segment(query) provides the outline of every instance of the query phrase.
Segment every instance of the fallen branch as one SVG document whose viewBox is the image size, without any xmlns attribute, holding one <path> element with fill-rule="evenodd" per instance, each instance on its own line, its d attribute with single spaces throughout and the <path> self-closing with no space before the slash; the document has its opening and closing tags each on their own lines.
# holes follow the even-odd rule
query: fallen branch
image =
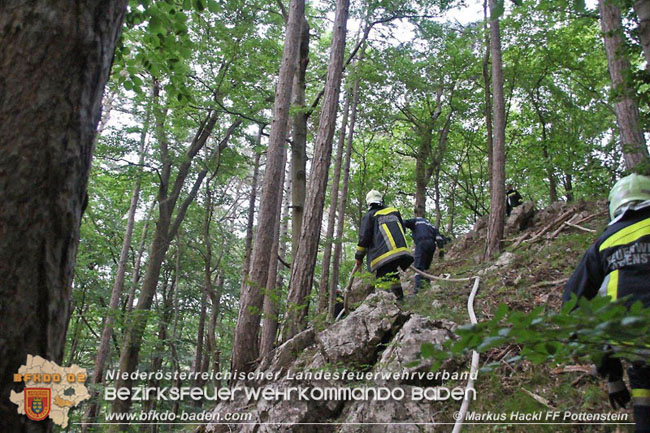
<svg viewBox="0 0 650 433">
<path fill-rule="evenodd" d="M 605 211 L 598 212 L 594 214 L 589 215 L 580 220 L 575 223 L 577 224 L 582 224 L 589 221 L 594 218 L 601 215 L 609 213 L 608 212 L 608 210 L 603 210 Z"/>
<path fill-rule="evenodd" d="M 513 244 L 512 248 L 515 249 L 519 247 L 523 241 L 530 237 L 531 235 L 530 231 L 525 233 L 519 238 L 515 244 Z"/>
<path fill-rule="evenodd" d="M 597 375 L 593 366 L 589 365 L 570 365 L 568 366 L 558 367 L 550 371 L 550 373 L 555 375 L 565 373 L 569 373 L 578 372 L 585 373 L 591 375 Z"/>
<path fill-rule="evenodd" d="M 596 233 L 596 230 L 591 229 L 583 227 L 577 224 L 573 224 L 573 223 L 567 221 L 567 222 L 563 223 L 569 226 L 591 233 Z"/>
<path fill-rule="evenodd" d="M 575 214 L 567 221 L 565 221 L 561 224 L 557 230 L 553 232 L 550 236 L 547 237 L 547 239 L 554 239 L 566 226 L 564 225 L 568 222 L 570 223 L 577 215 Z"/>
<path fill-rule="evenodd" d="M 563 284 L 567 282 L 568 278 L 563 278 L 563 279 L 551 281 L 543 281 L 535 284 L 529 287 L 530 289 L 540 287 L 549 286 L 553 286 Z"/>
<path fill-rule="evenodd" d="M 557 224 L 565 221 L 571 214 L 575 212 L 575 209 L 570 209 L 561 215 L 546 226 L 528 241 L 530 243 L 534 242 L 538 239 L 553 227 Z"/>
<path fill-rule="evenodd" d="M 527 394 L 534 399 L 534 400 L 550 409 L 555 410 L 556 410 L 556 408 L 550 404 L 550 401 L 540 396 L 529 391 L 524 388 L 520 389 Z"/>
</svg>

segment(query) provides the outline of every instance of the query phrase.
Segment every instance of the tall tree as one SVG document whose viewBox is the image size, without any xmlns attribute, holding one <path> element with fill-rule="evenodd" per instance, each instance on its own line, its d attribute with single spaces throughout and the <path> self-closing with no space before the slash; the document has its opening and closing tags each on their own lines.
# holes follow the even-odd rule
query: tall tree
<svg viewBox="0 0 650 433">
<path fill-rule="evenodd" d="M 277 213 L 281 187 L 280 180 L 284 159 L 284 147 L 287 134 L 287 126 L 293 78 L 296 67 L 296 57 L 298 50 L 301 22 L 304 15 L 304 0 L 292 0 L 288 17 L 283 54 L 276 88 L 272 123 L 267 154 L 266 170 L 263 181 L 260 209 L 258 219 L 273 228 L 276 220 L 280 217 Z M 250 371 L 253 367 L 253 363 L 259 356 L 258 336 L 261 310 L 263 306 L 263 289 L 267 281 L 269 268 L 272 259 L 271 254 L 274 237 L 272 230 L 257 230 L 255 239 L 249 280 L 241 294 L 239 313 L 235 330 L 231 361 L 231 371 Z"/>
<path fill-rule="evenodd" d="M 334 248 L 332 270 L 332 274 L 329 284 L 328 307 L 328 317 L 333 322 L 334 318 L 336 299 L 336 291 L 339 280 L 342 249 L 343 233 L 345 221 L 345 212 L 348 196 L 349 180 L 352 148 L 352 144 L 354 137 L 354 131 L 356 122 L 357 108 L 359 100 L 359 91 L 360 77 L 357 69 L 352 88 L 352 100 L 350 110 L 350 115 L 349 126 L 347 130 L 345 157 L 343 165 L 343 177 L 337 212 L 338 216 L 334 241 Z M 363 45 L 358 59 L 356 63 L 358 68 L 364 57 L 366 45 Z"/>
<path fill-rule="evenodd" d="M 640 124 L 638 104 L 634 87 L 631 83 L 631 65 L 626 53 L 625 42 L 621 22 L 621 14 L 620 7 L 612 0 L 599 0 L 601 24 L 611 80 L 614 105 L 621 141 L 626 168 L 629 170 L 648 159 L 648 152 L 643 131 Z M 643 168 L 648 171 L 648 166 Z"/>
<path fill-rule="evenodd" d="M 91 389 L 91 400 L 83 418 L 85 423 L 93 423 L 97 416 L 99 411 L 97 384 L 103 384 L 105 365 L 110 353 L 110 343 L 113 336 L 113 326 L 118 309 L 124 285 L 127 263 L 133 232 L 136 212 L 138 205 L 142 183 L 142 174 L 139 173 L 133 190 L 127 217 L 127 224 L 119 259 L 115 280 L 112 289 L 108 313 L 105 319 L 99 347 L 96 355 L 91 382 L 95 387 Z M 146 113 L 139 146 L 139 166 L 144 166 L 145 150 L 150 118 L 150 105 Z M 81 429 L 84 433 L 88 430 L 89 424 L 83 424 Z"/>
<path fill-rule="evenodd" d="M 275 235 L 273 247 L 271 251 L 273 260 L 271 264 L 264 293 L 263 310 L 264 318 L 260 342 L 260 353 L 262 357 L 268 354 L 273 348 L 276 338 L 278 326 L 278 302 L 280 295 L 280 285 L 282 280 L 279 268 L 281 264 L 279 258 L 280 253 L 281 233 L 281 218 L 276 221 L 276 226 L 272 229 Z M 278 204 L 278 214 L 282 216 L 282 205 L 286 198 L 285 193 L 286 188 L 282 189 L 283 199 Z M 282 181 L 285 182 L 286 170 L 282 174 Z M 286 151 L 285 153 L 285 163 L 286 161 Z M 286 179 L 289 183 L 291 179 Z"/>
<path fill-rule="evenodd" d="M 292 133 L 291 151 L 292 219 L 292 257 L 294 258 L 297 251 L 304 212 L 307 176 L 306 167 L 307 156 L 306 152 L 307 132 L 307 124 L 308 116 L 305 110 L 306 72 L 309 60 L 309 25 L 303 13 L 301 20 L 300 37 L 296 69 L 293 81 L 292 102 L 295 111 L 291 119 Z"/>
<path fill-rule="evenodd" d="M 251 184 L 251 189 L 249 197 L 249 203 L 247 219 L 244 252 L 244 263 L 242 269 L 242 281 L 241 285 L 242 291 L 248 277 L 252 252 L 252 245 L 254 230 L 254 221 L 258 184 L 260 160 L 260 153 L 256 151 L 254 156 L 253 173 Z M 257 144 L 260 145 L 263 130 L 260 126 L 258 134 L 258 140 Z"/>
<path fill-rule="evenodd" d="M 321 228 L 326 186 L 332 150 L 332 141 L 336 124 L 336 116 L 338 105 L 344 57 L 346 32 L 349 4 L 349 0 L 337 0 L 333 34 L 325 92 L 314 149 L 314 156 L 307 193 L 299 246 L 292 267 L 287 308 L 287 320 L 285 326 L 285 341 L 299 332 L 304 328 L 308 308 L 307 297 L 311 290 Z"/>
<path fill-rule="evenodd" d="M 325 237 L 325 242 L 322 263 L 322 268 L 319 285 L 318 312 L 326 310 L 328 304 L 329 294 L 329 287 L 330 267 L 332 251 L 332 245 L 336 216 L 337 204 L 339 197 L 339 187 L 341 172 L 343 155 L 350 105 L 351 94 L 348 94 L 345 101 L 343 111 L 343 117 L 341 125 L 334 164 L 334 168 L 330 198 L 330 207 L 328 213 L 328 219 Z"/>
<path fill-rule="evenodd" d="M 503 87 L 502 61 L 501 48 L 500 29 L 497 4 L 498 0 L 490 0 L 490 45 L 492 61 L 493 113 L 494 124 L 493 151 L 491 179 L 490 210 L 488 225 L 488 236 L 486 242 L 485 258 L 489 259 L 495 256 L 501 249 L 501 241 L 504 231 L 505 203 L 505 101 Z"/>
<path fill-rule="evenodd" d="M 9 399 L 10 390 L 20 391 L 13 381 L 13 376 L 29 354 L 42 356 L 57 363 L 62 361 L 65 338 L 70 312 L 71 287 L 79 237 L 79 226 L 87 201 L 86 190 L 96 128 L 100 119 L 102 93 L 108 77 L 127 2 L 123 0 L 108 2 L 93 0 L 81 3 L 41 0 L 26 2 L 10 0 L 0 3 L 0 27 L 3 35 L 0 47 L 0 75 L 4 84 L 0 87 L 0 130 L 3 142 L 0 148 L 0 177 L 2 204 L 0 211 L 0 296 L 6 300 L 1 309 L 5 326 L 0 327 L 0 414 L 4 431 L 17 432 L 49 432 L 52 428 L 51 421 L 34 422 L 19 414 Z"/>
<path fill-rule="evenodd" d="M 482 64 L 482 72 L 484 83 L 484 112 L 487 134 L 486 140 L 487 146 L 488 172 L 492 173 L 493 145 L 493 128 L 491 106 L 492 108 L 490 84 L 491 83 L 490 66 L 490 48 L 491 50 L 490 34 L 487 11 L 488 7 L 488 0 L 484 0 L 483 4 L 484 22 L 485 29 L 484 33 L 485 49 Z M 491 190 L 491 179 L 489 179 L 490 185 L 490 192 Z"/>
</svg>

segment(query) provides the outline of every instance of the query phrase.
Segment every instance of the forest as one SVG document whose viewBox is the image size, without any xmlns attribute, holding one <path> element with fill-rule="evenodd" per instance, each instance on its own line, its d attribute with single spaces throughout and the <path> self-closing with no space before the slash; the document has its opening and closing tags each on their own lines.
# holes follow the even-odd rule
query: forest
<svg viewBox="0 0 650 433">
<path fill-rule="evenodd" d="M 458 258 L 469 259 L 471 254 L 454 246 L 480 222 L 487 227 L 472 254 L 476 263 L 493 263 L 506 248 L 506 185 L 512 185 L 539 210 L 555 203 L 589 203 L 605 200 L 613 184 L 626 173 L 649 173 L 647 144 L 650 116 L 650 0 L 482 0 L 318 0 L 130 0 L 70 2 L 41 0 L 22 2 L 12 0 L 0 5 L 0 195 L 4 201 L 0 215 L 0 424 L 6 432 L 190 431 L 197 426 L 102 424 L 108 413 L 212 410 L 214 401 L 106 400 L 107 372 L 252 372 L 273 350 L 309 329 L 325 330 L 336 321 L 336 305 L 350 278 L 368 191 L 375 190 L 405 218 L 425 217 L 451 240 Z M 14 375 L 30 353 L 62 364 L 87 368 L 90 398 L 71 412 L 67 426 L 28 422 L 9 400 Z M 137 379 L 124 376 L 109 382 L 116 387 L 226 386 L 228 382 L 195 377 L 184 383 L 176 377 Z M 448 259 L 435 258 L 431 274 Z M 582 252 L 571 259 L 574 267 Z"/>
</svg>

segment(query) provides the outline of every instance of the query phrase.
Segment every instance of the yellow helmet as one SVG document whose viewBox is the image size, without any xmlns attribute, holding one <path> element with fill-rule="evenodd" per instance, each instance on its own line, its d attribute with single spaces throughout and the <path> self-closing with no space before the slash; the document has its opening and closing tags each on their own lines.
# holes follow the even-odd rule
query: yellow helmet
<svg viewBox="0 0 650 433">
<path fill-rule="evenodd" d="M 609 211 L 610 219 L 614 219 L 623 209 L 624 205 L 634 202 L 650 200 L 650 177 L 636 174 L 632 174 L 622 178 L 613 186 L 609 195 Z"/>
</svg>

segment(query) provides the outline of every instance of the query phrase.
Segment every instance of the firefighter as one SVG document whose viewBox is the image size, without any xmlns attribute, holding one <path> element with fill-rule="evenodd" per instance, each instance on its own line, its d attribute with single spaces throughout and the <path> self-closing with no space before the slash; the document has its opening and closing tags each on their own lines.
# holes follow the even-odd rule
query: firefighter
<svg viewBox="0 0 650 433">
<path fill-rule="evenodd" d="M 405 221 L 404 226 L 411 230 L 415 244 L 414 267 L 422 271 L 428 271 L 431 264 L 437 245 L 440 249 L 440 259 L 444 254 L 443 249 L 447 238 L 440 234 L 437 228 L 426 219 L 421 217 L 416 217 Z M 418 293 L 421 286 L 422 276 L 416 273 L 415 278 L 414 294 Z"/>
<path fill-rule="evenodd" d="M 506 194 L 506 216 L 510 216 L 512 209 L 519 206 L 523 203 L 523 199 L 519 192 L 514 188 L 512 184 L 508 184 Z"/>
<path fill-rule="evenodd" d="M 650 177 L 634 174 L 621 178 L 614 186 L 609 194 L 609 214 L 611 221 L 604 232 L 587 251 L 565 287 L 563 298 L 564 302 L 570 300 L 572 294 L 590 299 L 598 295 L 609 296 L 614 300 L 626 298 L 626 306 L 640 300 L 646 308 L 650 306 Z M 636 433 L 650 433 L 650 366 L 643 361 L 634 361 L 627 371 L 632 390 L 631 397 L 633 405 Z M 607 350 L 598 370 L 602 377 L 607 377 L 610 403 L 615 410 L 619 406 L 624 407 L 630 400 L 630 394 L 623 381 L 623 368 L 620 359 L 609 356 Z"/>
<path fill-rule="evenodd" d="M 355 256 L 357 267 L 361 266 L 365 256 L 368 255 L 367 264 L 368 270 L 374 273 L 377 280 L 386 284 L 400 301 L 404 298 L 399 278 L 398 269 L 406 270 L 413 261 L 404 232 L 403 223 L 400 213 L 396 208 L 384 206 L 382 196 L 377 190 L 370 190 L 366 196 L 366 202 L 369 208 L 368 212 L 363 217 L 360 225 L 359 240 Z"/>
</svg>

